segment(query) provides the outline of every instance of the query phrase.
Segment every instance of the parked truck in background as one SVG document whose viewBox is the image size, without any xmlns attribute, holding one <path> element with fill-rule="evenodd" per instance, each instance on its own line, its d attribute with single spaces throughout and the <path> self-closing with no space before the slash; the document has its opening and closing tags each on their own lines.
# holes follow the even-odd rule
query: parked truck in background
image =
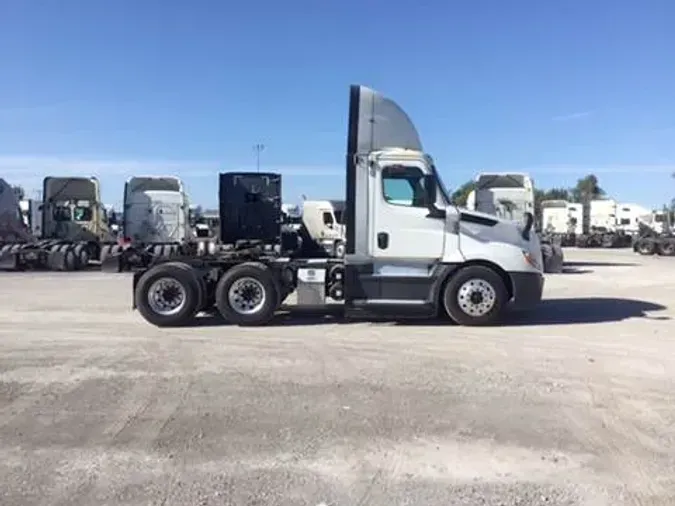
<svg viewBox="0 0 675 506">
<path fill-rule="evenodd" d="M 576 246 L 583 248 L 615 248 L 630 247 L 633 239 L 631 235 L 625 231 L 618 225 L 617 214 L 617 202 L 612 199 L 593 199 L 586 202 L 582 203 L 582 233 L 577 235 L 576 240 Z"/>
<path fill-rule="evenodd" d="M 98 262 L 116 247 L 116 238 L 109 228 L 106 210 L 101 200 L 101 192 L 99 180 L 95 177 L 62 177 L 48 176 L 43 181 L 43 196 L 41 208 L 42 225 L 40 239 L 57 243 L 63 249 L 68 265 L 67 271 L 87 267 L 91 262 Z"/>
<path fill-rule="evenodd" d="M 469 195 L 467 199 L 467 208 L 473 210 L 497 216 L 502 219 L 521 222 L 527 214 L 534 215 L 535 196 L 533 179 L 526 173 L 481 173 L 476 177 L 475 188 Z M 544 235 L 540 239 L 544 264 L 544 271 L 548 273 L 562 273 L 564 259 L 561 244 Z"/>
<path fill-rule="evenodd" d="M 19 200 L 9 184 L 4 179 L 0 179 L 0 267 L 4 269 L 21 270 L 34 268 L 58 270 L 67 270 L 74 265 L 74 252 L 69 250 L 68 244 L 65 248 L 60 241 L 42 240 L 33 233 L 30 226 L 26 222 L 26 218 Z"/>
<path fill-rule="evenodd" d="M 583 208 L 581 204 L 575 203 L 571 203 L 565 200 L 545 200 L 540 203 L 541 209 L 541 228 L 542 234 L 553 242 L 558 243 L 563 247 L 576 246 L 576 237 L 582 233 L 582 218 Z"/>
<path fill-rule="evenodd" d="M 345 246 L 346 232 L 343 218 L 345 205 L 344 201 L 331 200 L 319 201 L 304 200 L 302 207 L 302 222 L 310 238 L 323 247 L 329 256 L 336 257 L 343 257 L 345 253 Z"/>
<path fill-rule="evenodd" d="M 268 323 L 290 294 L 296 292 L 298 305 L 317 305 L 331 299 L 342 303 L 346 316 L 431 317 L 445 315 L 463 325 L 498 324 L 507 306 L 525 309 L 539 304 L 544 284 L 540 242 L 533 231 L 534 217 L 528 212 L 521 223 L 453 206 L 431 157 L 424 153 L 416 128 L 397 103 L 364 86 L 351 86 L 347 141 L 345 213 L 346 246 L 344 258 L 307 258 L 298 253 L 298 236 L 281 225 L 281 176 L 273 174 L 222 174 L 220 178 L 221 240 L 223 247 L 213 254 L 161 260 L 149 268 L 133 273 L 133 305 L 149 323 L 159 326 L 185 325 L 200 311 L 214 307 L 231 324 L 258 325 Z"/>
<path fill-rule="evenodd" d="M 197 249 L 197 243 L 195 235 L 190 225 L 190 212 L 189 199 L 183 183 L 177 176 L 134 176 L 127 180 L 124 187 L 123 206 L 121 228 L 122 237 L 119 241 L 119 246 L 102 259 L 103 269 L 107 271 L 123 271 L 148 265 L 160 258 L 168 258 Z"/>
</svg>

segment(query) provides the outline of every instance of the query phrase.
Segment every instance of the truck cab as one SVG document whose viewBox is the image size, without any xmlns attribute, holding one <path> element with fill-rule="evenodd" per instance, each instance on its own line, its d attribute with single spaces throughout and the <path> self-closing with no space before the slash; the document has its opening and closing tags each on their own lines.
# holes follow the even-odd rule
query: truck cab
<svg viewBox="0 0 675 506">
<path fill-rule="evenodd" d="M 11 185 L 4 180 L 0 178 L 0 258 L 2 258 L 5 249 L 4 245 L 10 243 L 31 241 L 34 239 L 30 234 L 29 229 L 25 222 L 20 202 Z"/>
<path fill-rule="evenodd" d="M 122 228 L 125 238 L 132 243 L 149 244 L 163 244 L 182 243 L 191 237 L 189 214 L 189 200 L 183 184 L 179 178 L 171 176 L 138 176 L 127 179 L 124 192 L 124 207 Z"/>
<path fill-rule="evenodd" d="M 340 257 L 344 256 L 345 227 L 343 221 L 343 217 L 344 203 L 339 201 L 314 201 L 304 200 L 302 210 L 302 222 L 306 229 L 309 236 L 316 242 L 323 247 L 330 256 L 336 257 Z"/>
<path fill-rule="evenodd" d="M 365 87 L 351 87 L 350 115 L 347 156 L 346 254 L 345 299 L 347 306 L 401 306 L 425 308 L 436 303 L 437 290 L 459 270 L 482 266 L 502 277 L 516 304 L 528 305 L 541 298 L 543 261 L 538 236 L 532 231 L 533 217 L 529 212 L 522 223 L 504 220 L 488 214 L 460 209 L 452 204 L 432 158 L 424 152 L 417 130 L 407 115 L 396 103 Z"/>
<path fill-rule="evenodd" d="M 101 202 L 99 180 L 95 177 L 46 177 L 43 182 L 43 200 L 41 212 L 42 227 L 41 234 L 42 238 L 70 241 L 96 242 L 113 240 L 108 227 L 104 206 Z"/>
</svg>

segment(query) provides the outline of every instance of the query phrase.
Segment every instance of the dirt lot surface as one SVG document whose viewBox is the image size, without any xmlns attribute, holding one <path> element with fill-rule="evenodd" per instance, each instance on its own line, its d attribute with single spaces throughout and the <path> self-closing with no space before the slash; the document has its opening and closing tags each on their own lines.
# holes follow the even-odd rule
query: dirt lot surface
<svg viewBox="0 0 675 506">
<path fill-rule="evenodd" d="M 629 251 L 567 251 L 568 273 L 546 277 L 545 301 L 536 313 L 516 318 L 502 328 L 462 328 L 453 326 L 350 323 L 293 317 L 266 328 L 244 329 L 207 322 L 193 329 L 163 330 L 152 327 L 130 309 L 130 279 L 126 274 L 0 274 L 0 503 L 4 505 L 419 505 L 675 505 L 675 258 L 642 258 Z"/>
</svg>

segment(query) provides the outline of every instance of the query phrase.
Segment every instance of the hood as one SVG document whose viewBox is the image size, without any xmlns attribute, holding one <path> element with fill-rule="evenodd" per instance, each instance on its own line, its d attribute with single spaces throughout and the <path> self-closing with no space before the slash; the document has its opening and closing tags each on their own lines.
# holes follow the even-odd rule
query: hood
<svg viewBox="0 0 675 506">
<path fill-rule="evenodd" d="M 521 241 L 524 245 L 528 243 L 527 239 L 522 238 L 522 233 L 525 229 L 526 223 L 525 219 L 516 221 L 508 219 L 501 218 L 491 214 L 460 208 L 460 227 L 464 229 L 469 228 L 472 233 L 479 233 L 487 229 L 486 224 L 492 230 L 498 232 L 500 236 L 509 238 L 513 242 Z M 531 237 L 536 235 L 533 228 L 529 236 Z"/>
</svg>

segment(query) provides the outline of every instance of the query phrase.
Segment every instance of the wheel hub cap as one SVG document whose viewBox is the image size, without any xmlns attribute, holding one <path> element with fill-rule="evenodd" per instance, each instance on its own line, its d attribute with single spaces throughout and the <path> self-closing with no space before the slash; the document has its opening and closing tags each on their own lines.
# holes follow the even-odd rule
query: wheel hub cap
<svg viewBox="0 0 675 506">
<path fill-rule="evenodd" d="M 228 300 L 230 305 L 233 310 L 240 314 L 253 314 L 259 311 L 265 303 L 266 299 L 265 288 L 257 279 L 247 277 L 236 280 L 231 286 L 228 293 Z"/>
<path fill-rule="evenodd" d="M 474 317 L 479 317 L 485 315 L 494 307 L 496 300 L 496 293 L 494 288 L 487 281 L 480 279 L 471 279 L 464 283 L 459 289 L 457 293 L 457 302 L 459 307 L 467 314 Z"/>
<path fill-rule="evenodd" d="M 173 278 L 160 278 L 152 284 L 148 292 L 148 303 L 153 311 L 158 314 L 166 316 L 174 314 L 180 311 L 186 303 L 187 294 L 183 285 Z"/>
</svg>

